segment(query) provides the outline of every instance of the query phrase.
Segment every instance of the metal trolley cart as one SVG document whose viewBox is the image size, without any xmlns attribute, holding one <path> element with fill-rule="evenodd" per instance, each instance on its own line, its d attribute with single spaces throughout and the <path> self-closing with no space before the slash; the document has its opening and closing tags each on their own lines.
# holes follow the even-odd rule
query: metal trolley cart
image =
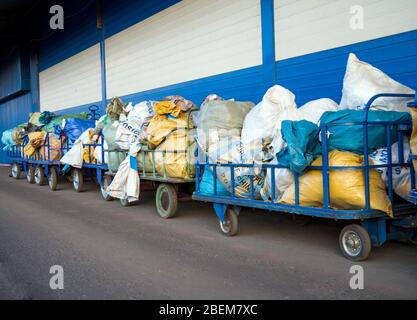
<svg viewBox="0 0 417 320">
<path fill-rule="evenodd" d="M 27 136 L 21 146 L 13 146 L 12 150 L 8 152 L 8 156 L 12 163 L 11 172 L 13 177 L 17 179 L 20 177 L 22 170 L 26 175 L 27 182 L 31 184 L 35 183 L 38 185 L 44 185 L 47 179 L 49 187 L 53 191 L 57 190 L 58 178 L 59 175 L 63 174 L 63 166 L 58 159 L 64 155 L 70 148 L 65 136 L 59 136 L 60 143 L 60 147 L 53 147 L 50 142 L 51 137 L 51 133 L 46 133 L 43 145 L 43 153 L 39 149 L 33 156 L 28 156 L 24 154 L 24 148 L 28 142 Z M 58 158 L 52 156 L 53 152 L 58 152 L 59 156 Z"/>
<path fill-rule="evenodd" d="M 367 259 L 371 250 L 371 246 L 381 246 L 388 240 L 399 240 L 414 238 L 417 225 L 417 208 L 413 203 L 398 202 L 394 198 L 392 172 L 396 167 L 409 167 L 413 175 L 414 173 L 411 159 L 404 159 L 402 146 L 405 132 L 410 131 L 411 127 L 411 122 L 374 122 L 368 121 L 368 114 L 370 107 L 376 99 L 383 97 L 415 97 L 412 95 L 390 94 L 381 94 L 373 97 L 366 105 L 363 122 L 345 123 L 334 123 L 330 126 L 346 126 L 359 125 L 363 127 L 364 145 L 364 165 L 352 167 L 329 167 L 328 150 L 327 124 L 321 124 L 317 133 L 321 137 L 322 155 L 322 166 L 308 167 L 307 170 L 318 170 L 322 171 L 323 195 L 323 207 L 308 207 L 299 205 L 299 176 L 294 173 L 295 199 L 295 205 L 289 205 L 268 201 L 256 200 L 254 196 L 254 176 L 250 175 L 250 198 L 240 198 L 235 196 L 234 168 L 248 168 L 254 173 L 255 164 L 226 164 L 206 163 L 202 164 L 196 161 L 196 190 L 193 195 L 194 200 L 209 202 L 213 203 L 214 210 L 219 219 L 221 232 L 229 237 L 236 234 L 238 230 L 238 215 L 243 207 L 257 208 L 272 211 L 338 220 L 344 220 L 353 222 L 341 231 L 339 238 L 339 245 L 344 257 L 354 261 L 359 261 Z M 360 170 L 364 172 L 365 190 L 365 208 L 358 210 L 336 210 L 331 208 L 330 201 L 329 170 Z M 388 130 L 395 127 L 398 135 L 399 153 L 399 163 L 393 163 L 391 157 L 391 135 L 387 133 L 386 138 L 388 149 L 388 163 L 384 165 L 370 165 L 368 157 L 368 126 L 383 126 Z M 388 194 L 393 206 L 394 218 L 390 218 L 384 213 L 371 209 L 370 204 L 370 169 L 387 168 L 388 176 Z M 230 168 L 231 176 L 231 196 L 217 196 L 216 179 L 216 169 L 220 167 Z M 199 183 L 205 166 L 209 166 L 213 174 L 214 195 L 208 195 L 201 193 Z M 261 170 L 271 170 L 272 180 L 272 190 L 275 190 L 275 182 L 274 173 L 277 168 L 287 168 L 279 165 L 263 165 Z M 274 191 L 272 191 L 272 199 L 275 199 Z"/>
<path fill-rule="evenodd" d="M 156 197 L 155 202 L 157 211 L 161 218 L 167 219 L 174 217 L 177 211 L 178 201 L 190 200 L 195 182 L 194 174 L 191 172 L 195 165 L 192 162 L 192 156 L 195 150 L 191 150 L 194 140 L 193 130 L 190 125 L 193 120 L 192 114 L 198 109 L 191 109 L 187 111 L 187 124 L 186 128 L 176 130 L 185 130 L 186 147 L 185 150 L 159 150 L 149 149 L 144 145 L 136 158 L 131 157 L 131 168 L 138 171 L 141 183 L 141 189 L 145 191 L 148 190 L 156 190 Z M 168 154 L 185 154 L 187 163 L 187 173 L 185 177 L 181 178 L 173 178 L 168 175 L 165 161 Z M 156 168 L 156 158 L 162 158 L 162 174 Z M 146 170 L 145 165 L 149 158 L 152 166 L 151 170 Z M 122 206 L 128 206 L 131 204 L 126 198 L 121 201 Z M 106 174 L 110 182 L 113 174 Z M 138 158 L 143 165 L 141 167 L 138 162 Z M 174 131 L 169 134 L 173 134 Z"/>
</svg>

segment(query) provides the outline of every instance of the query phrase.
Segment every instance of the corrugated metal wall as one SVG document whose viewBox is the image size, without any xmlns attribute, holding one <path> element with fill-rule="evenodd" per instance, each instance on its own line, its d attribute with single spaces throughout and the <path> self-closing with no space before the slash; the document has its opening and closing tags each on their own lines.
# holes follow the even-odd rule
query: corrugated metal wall
<svg viewBox="0 0 417 320">
<path fill-rule="evenodd" d="M 372 64 L 381 69 L 395 79 L 413 88 L 417 88 L 417 21 L 414 16 L 417 11 L 417 2 L 413 0 L 311 0 L 307 1 L 285 0 L 275 0 L 275 22 L 276 52 L 277 60 L 276 69 L 278 83 L 287 87 L 295 93 L 299 105 L 316 98 L 328 97 L 340 102 L 344 75 L 347 59 L 350 52 L 356 53 L 360 59 Z M 350 21 L 357 11 L 349 11 L 354 6 L 361 6 L 363 10 L 364 24 L 362 29 L 351 29 Z"/>
</svg>

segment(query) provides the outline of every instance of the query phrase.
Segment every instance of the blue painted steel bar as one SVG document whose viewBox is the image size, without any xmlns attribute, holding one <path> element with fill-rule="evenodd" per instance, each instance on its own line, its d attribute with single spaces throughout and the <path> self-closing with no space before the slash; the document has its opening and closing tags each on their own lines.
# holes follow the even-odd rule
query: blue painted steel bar
<svg viewBox="0 0 417 320">
<path fill-rule="evenodd" d="M 99 35 L 100 51 L 101 73 L 102 100 L 102 110 L 105 110 L 107 102 L 106 75 L 106 70 L 105 47 L 105 36 L 104 23 L 102 17 L 102 15 L 101 0 L 97 0 L 97 26 Z"/>
<path fill-rule="evenodd" d="M 329 166 L 328 151 L 327 131 L 327 127 L 325 124 L 321 124 L 320 127 L 321 132 L 322 150 L 322 168 L 323 190 L 323 208 L 325 209 L 329 209 L 330 207 L 330 197 L 329 174 Z"/>
<path fill-rule="evenodd" d="M 269 88 L 277 82 L 276 70 L 275 41 L 275 29 L 274 6 L 274 0 L 260 0 L 261 12 L 262 43 L 263 74 L 264 78 L 264 84 L 265 88 Z"/>
<path fill-rule="evenodd" d="M 389 125 L 388 124 L 385 128 L 386 132 L 387 150 L 387 161 L 388 165 L 387 169 L 388 185 L 388 194 L 391 201 L 392 202 L 394 201 L 393 182 L 393 174 L 392 170 L 393 166 L 392 161 L 392 146 L 390 130 L 391 130 L 391 126 Z"/>
</svg>

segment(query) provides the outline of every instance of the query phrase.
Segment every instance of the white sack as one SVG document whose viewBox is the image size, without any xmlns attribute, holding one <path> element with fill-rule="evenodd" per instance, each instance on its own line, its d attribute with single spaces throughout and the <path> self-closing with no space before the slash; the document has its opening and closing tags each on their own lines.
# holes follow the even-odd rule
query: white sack
<svg viewBox="0 0 417 320">
<path fill-rule="evenodd" d="M 348 60 L 346 73 L 344 78 L 343 87 L 343 95 L 340 104 L 340 109 L 361 109 L 374 95 L 382 93 L 392 93 L 415 94 L 415 91 L 407 87 L 392 79 L 380 70 L 367 63 L 360 61 L 355 54 L 351 53 Z M 373 104 L 374 109 L 386 111 L 399 111 L 408 112 L 407 103 L 414 100 L 409 98 L 381 98 L 376 100 Z"/>
<path fill-rule="evenodd" d="M 280 115 L 284 110 L 295 111 L 297 108 L 295 101 L 295 95 L 284 87 L 277 85 L 275 85 L 268 90 L 265 94 L 262 101 L 251 110 L 246 116 L 243 125 L 241 136 L 242 143 L 246 149 L 251 149 L 256 153 L 262 150 L 262 140 L 269 138 L 271 139 L 273 135 L 273 130 Z M 245 150 L 247 159 L 253 157 L 254 155 Z M 253 148 L 253 144 L 258 145 L 258 148 Z"/>
<path fill-rule="evenodd" d="M 392 179 L 394 192 L 405 200 L 410 201 L 409 194 L 411 190 L 411 180 L 410 169 L 407 167 L 395 167 L 392 171 Z M 372 153 L 370 157 L 375 165 L 384 165 L 388 163 L 388 148 L 381 148 Z M 398 142 L 393 144 L 391 148 L 392 160 L 392 164 L 399 163 L 398 150 Z M 404 154 L 404 162 L 408 161 L 410 154 L 410 147 L 408 139 L 404 138 L 403 150 Z M 383 180 L 388 187 L 388 172 L 387 168 L 378 168 L 377 170 L 380 174 Z"/>
<path fill-rule="evenodd" d="M 330 111 L 338 111 L 338 104 L 333 100 L 326 98 L 314 100 L 307 103 L 302 106 L 298 109 L 302 113 L 305 120 L 312 122 L 318 125 L 321 117 L 325 112 Z"/>
<path fill-rule="evenodd" d="M 107 187 L 106 191 L 111 197 L 121 199 L 126 199 L 130 201 L 136 201 L 139 199 L 140 187 L 140 181 L 138 171 L 130 167 L 130 157 L 128 156 L 121 164 L 111 184 Z"/>
<path fill-rule="evenodd" d="M 78 168 L 82 168 L 83 160 L 83 144 L 89 144 L 90 140 L 89 139 L 89 130 L 93 129 L 89 129 L 85 131 L 81 134 L 81 135 L 74 143 L 71 149 L 62 157 L 60 161 L 61 163 L 70 165 L 73 167 Z"/>
</svg>

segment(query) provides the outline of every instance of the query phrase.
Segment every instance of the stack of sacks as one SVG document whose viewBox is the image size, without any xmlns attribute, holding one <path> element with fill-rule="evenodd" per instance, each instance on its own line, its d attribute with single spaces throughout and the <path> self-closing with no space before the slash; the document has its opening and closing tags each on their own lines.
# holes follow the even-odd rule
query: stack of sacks
<svg viewBox="0 0 417 320">
<path fill-rule="evenodd" d="M 194 130 L 193 119 L 189 115 L 187 111 L 194 107 L 193 103 L 181 97 L 175 96 L 171 96 L 154 105 L 155 116 L 153 116 L 146 130 L 146 141 L 150 149 L 155 149 L 154 158 L 156 171 L 162 176 L 166 175 L 173 178 L 190 178 L 194 176 Z M 144 164 L 142 160 L 144 156 L 138 155 L 139 163 L 145 170 L 152 164 L 152 159 L 149 152 Z"/>
<path fill-rule="evenodd" d="M 254 106 L 252 102 L 245 102 L 225 101 L 213 95 L 202 104 L 198 117 L 197 126 L 198 140 L 200 149 L 205 153 L 202 155 L 205 159 L 199 159 L 199 163 L 228 164 L 233 163 L 237 164 L 248 163 L 249 159 L 246 158 L 241 139 L 241 133 L 245 117 L 250 113 Z M 250 196 L 250 175 L 253 174 L 254 192 L 255 198 L 260 198 L 260 190 L 263 183 L 263 175 L 254 175 L 249 168 L 238 167 L 233 169 L 234 175 L 235 195 L 240 197 L 247 198 Z M 232 170 L 228 167 L 217 167 L 217 177 L 226 190 L 217 187 L 218 195 L 225 195 L 232 191 Z M 206 165 L 203 179 L 208 179 L 208 181 L 202 180 L 200 187 L 211 184 L 213 181 L 211 169 Z M 205 192 L 209 193 L 213 191 L 206 188 Z"/>
<path fill-rule="evenodd" d="M 276 156 L 286 147 L 286 143 L 281 132 L 283 121 L 306 121 L 300 126 L 312 134 L 311 130 L 319 121 L 322 114 L 327 111 L 336 111 L 338 106 L 335 102 L 329 99 L 321 99 L 310 102 L 297 109 L 295 101 L 295 95 L 284 87 L 276 85 L 268 90 L 264 96 L 262 102 L 257 105 L 246 117 L 243 125 L 242 134 L 242 140 L 245 156 L 248 163 L 266 163 L 274 165 L 281 164 L 278 160 Z M 283 193 L 293 182 L 293 176 L 290 170 L 285 168 L 275 169 L 275 198 L 279 199 Z M 260 192 L 263 199 L 267 200 L 271 197 L 272 175 L 271 169 L 266 170 L 266 179 Z M 302 167 L 308 165 L 312 158 L 304 158 L 305 162 Z M 289 125 L 288 134 L 294 129 Z"/>
</svg>

